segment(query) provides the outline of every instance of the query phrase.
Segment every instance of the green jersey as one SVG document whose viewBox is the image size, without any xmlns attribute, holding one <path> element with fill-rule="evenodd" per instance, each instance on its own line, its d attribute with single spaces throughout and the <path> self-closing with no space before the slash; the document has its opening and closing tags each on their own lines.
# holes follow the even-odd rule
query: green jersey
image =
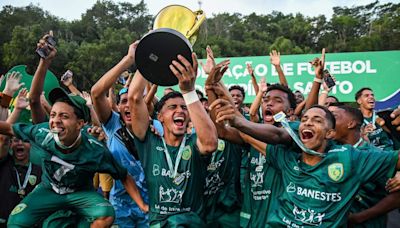
<svg viewBox="0 0 400 228">
<path fill-rule="evenodd" d="M 48 123 L 43 123 L 35 125 L 21 124 L 13 124 L 13 130 L 16 136 L 24 140 L 28 140 L 43 152 L 42 161 L 42 185 L 47 188 L 51 188 L 55 192 L 59 194 L 65 194 L 75 192 L 81 190 L 88 190 L 93 189 L 93 177 L 95 172 L 100 172 L 109 173 L 115 179 L 122 179 L 126 177 L 127 173 L 126 169 L 114 160 L 107 148 L 93 137 L 87 134 L 86 131 L 81 131 L 82 137 L 80 145 L 70 153 L 66 154 L 62 153 L 58 148 L 53 138 L 53 134 L 50 132 Z"/>
<path fill-rule="evenodd" d="M 207 167 L 207 174 L 204 193 L 207 214 L 206 217 L 207 222 L 215 220 L 224 214 L 239 210 L 241 205 L 240 200 L 240 179 L 239 181 L 240 173 L 241 151 L 242 147 L 224 140 L 218 139 L 218 149 L 213 154 L 210 162 Z M 238 216 L 236 220 L 240 220 Z"/>
<path fill-rule="evenodd" d="M 386 181 L 389 179 L 386 177 L 382 177 L 373 182 L 368 182 L 362 185 L 355 198 L 350 210 L 351 213 L 357 213 L 367 209 L 375 205 L 387 195 L 386 188 L 385 190 Z M 376 218 L 371 219 L 361 224 L 354 226 L 357 227 L 365 227 L 378 228 L 386 226 L 386 217 L 387 216 L 383 215 Z M 362 141 L 362 144 L 356 148 L 366 153 L 373 151 L 384 153 L 389 153 L 382 150 L 366 142 Z"/>
<path fill-rule="evenodd" d="M 354 198 L 358 191 L 361 185 L 371 181 L 373 182 L 381 178 L 393 176 L 398 158 L 398 153 L 392 152 L 384 153 L 373 151 L 367 153 L 356 149 L 349 145 L 333 145 L 326 149 L 326 156 L 317 164 L 313 166 L 308 165 L 301 160 L 302 154 L 290 148 L 283 145 L 268 145 L 266 159 L 269 164 L 282 171 L 283 191 L 282 195 L 278 199 L 278 204 L 273 213 L 269 213 L 268 218 L 268 224 L 272 227 L 282 226 L 293 227 L 311 227 L 315 226 L 330 227 L 336 227 L 346 224 L 347 215 Z"/>
<path fill-rule="evenodd" d="M 372 132 L 368 134 L 368 139 L 370 140 L 371 144 L 383 150 L 393 150 L 393 142 L 390 138 L 388 133 L 378 124 L 374 123 L 375 128 Z M 368 118 L 365 118 L 364 116 L 364 123 L 369 123 L 371 122 L 373 118 L 372 117 Z"/>
<path fill-rule="evenodd" d="M 245 177 L 247 181 L 244 192 L 243 206 L 241 212 L 241 217 L 240 219 L 241 227 L 265 227 L 267 223 L 267 216 L 273 208 L 274 199 L 278 197 L 282 191 L 281 174 L 272 166 L 266 162 L 266 157 L 250 146 L 250 157 L 247 170 L 247 173 Z"/>
<path fill-rule="evenodd" d="M 197 222 L 202 223 L 201 218 L 203 211 L 203 196 L 207 165 L 209 160 L 209 156 L 202 156 L 198 150 L 196 143 L 197 137 L 195 134 L 185 136 L 184 143 L 177 147 L 166 145 L 165 146 L 161 137 L 154 134 L 149 128 L 146 134 L 145 138 L 142 142 L 135 137 L 135 142 L 144 170 L 148 187 L 150 214 L 150 225 L 164 224 L 170 216 L 189 214 L 193 215 L 193 211 L 197 216 Z M 175 166 L 177 166 L 177 171 L 175 175 Z M 190 220 L 184 223 L 190 224 Z M 186 218 L 179 217 L 184 220 Z M 170 164 L 168 160 L 172 161 Z"/>
</svg>

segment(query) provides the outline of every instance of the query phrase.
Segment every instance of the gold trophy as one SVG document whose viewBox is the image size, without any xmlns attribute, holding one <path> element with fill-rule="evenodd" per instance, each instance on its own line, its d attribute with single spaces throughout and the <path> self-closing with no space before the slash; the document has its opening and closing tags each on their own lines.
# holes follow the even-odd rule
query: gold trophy
<svg viewBox="0 0 400 228">
<path fill-rule="evenodd" d="M 172 62 L 174 60 L 179 61 L 176 56 L 179 54 L 185 57 L 188 61 L 192 63 L 191 52 L 192 54 L 192 46 L 196 41 L 200 26 L 205 21 L 205 14 L 200 10 L 194 12 L 186 7 L 178 5 L 171 5 L 162 9 L 157 15 L 154 22 L 153 30 L 142 38 L 137 47 L 135 55 L 135 61 L 138 69 L 147 80 L 155 84 L 162 86 L 172 86 L 177 84 L 178 80 L 168 67 Z"/>
</svg>

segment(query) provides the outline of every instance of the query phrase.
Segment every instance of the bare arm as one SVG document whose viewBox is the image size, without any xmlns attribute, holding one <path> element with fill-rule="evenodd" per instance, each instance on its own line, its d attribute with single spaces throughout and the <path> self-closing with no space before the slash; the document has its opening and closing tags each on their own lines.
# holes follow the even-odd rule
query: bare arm
<svg viewBox="0 0 400 228">
<path fill-rule="evenodd" d="M 250 120 L 253 122 L 259 122 L 259 116 L 258 114 L 259 108 L 261 104 L 263 95 L 267 90 L 267 86 L 265 80 L 265 78 L 262 78 L 260 82 L 260 88 L 258 92 L 256 97 L 251 105 L 249 113 L 250 115 Z"/>
<path fill-rule="evenodd" d="M 306 100 L 303 100 L 301 103 L 297 104 L 296 109 L 295 107 L 294 115 L 298 116 L 299 117 L 300 117 L 305 106 L 306 102 Z"/>
<path fill-rule="evenodd" d="M 134 55 L 138 42 L 138 40 L 129 46 L 128 54 L 116 65 L 100 78 L 92 88 L 91 93 L 93 99 L 93 103 L 95 110 L 98 115 L 99 121 L 102 123 L 104 123 L 111 117 L 112 107 L 110 103 L 107 98 L 107 94 L 109 90 L 117 80 L 120 75 L 134 63 L 135 56 Z"/>
<path fill-rule="evenodd" d="M 219 99 L 212 103 L 209 109 L 216 109 L 217 114 L 216 119 L 217 123 L 219 122 L 230 121 L 231 126 L 235 127 L 242 132 L 255 138 L 255 139 L 259 140 L 268 144 L 282 144 L 289 145 L 292 141 L 290 135 L 283 129 L 267 124 L 259 124 L 248 121 L 244 118 L 236 115 L 235 112 L 234 106 L 233 106 L 224 100 Z"/>
<path fill-rule="evenodd" d="M 46 114 L 43 109 L 41 105 L 41 101 L 40 97 L 43 91 L 46 72 L 55 56 L 56 56 L 57 51 L 53 46 L 48 45 L 49 49 L 50 49 L 50 53 L 46 59 L 40 58 L 39 64 L 34 75 L 31 86 L 30 90 L 30 105 L 32 118 L 32 122 L 36 124 L 36 123 L 40 123 L 46 121 Z M 38 47 L 42 47 L 46 45 L 45 42 L 45 37 L 41 39 L 37 45 Z"/>
<path fill-rule="evenodd" d="M 97 114 L 94 109 L 93 107 L 92 98 L 91 100 L 91 95 L 85 91 L 83 91 L 80 96 L 86 100 L 86 104 L 90 110 L 91 120 L 92 125 L 97 126 L 101 126 L 101 124 L 98 118 Z"/>
<path fill-rule="evenodd" d="M 41 104 L 44 111 L 46 115 L 49 115 L 51 111 L 52 106 L 49 104 L 45 97 L 44 92 L 42 92 L 41 97 Z"/>
<path fill-rule="evenodd" d="M 249 73 L 251 77 L 252 84 L 256 94 L 258 94 L 259 90 L 259 86 L 258 86 L 256 78 L 254 74 L 254 71 L 250 63 L 247 63 L 246 66 Z"/>
<path fill-rule="evenodd" d="M 130 110 L 132 122 L 132 129 L 135 136 L 140 140 L 144 140 L 147 130 L 149 126 L 149 113 L 145 102 L 143 96 L 144 90 L 147 83 L 146 79 L 143 78 L 142 74 L 137 70 L 133 78 L 132 82 L 129 87 L 128 94 L 128 99 Z"/>
<path fill-rule="evenodd" d="M 200 153 L 205 154 L 209 153 L 213 153 L 217 148 L 218 140 L 216 128 L 204 108 L 202 104 L 196 96 L 197 100 L 187 104 L 188 111 L 192 122 L 196 131 L 197 137 L 197 141 L 196 143 Z M 190 94 L 194 96 L 195 92 L 195 82 L 197 74 L 198 64 L 196 55 L 192 52 L 192 57 L 193 65 L 186 59 L 182 56 L 178 54 L 178 59 L 181 63 L 177 61 L 173 61 L 170 67 L 171 70 L 178 79 L 179 83 L 179 87 L 184 97 Z"/>
<path fill-rule="evenodd" d="M 270 54 L 270 59 L 272 66 L 273 64 L 278 74 L 280 83 L 282 85 L 288 87 L 288 83 L 283 71 L 280 65 L 280 52 L 275 51 L 277 50 L 272 50 L 272 52 Z"/>
<path fill-rule="evenodd" d="M 111 87 L 108 92 L 108 96 L 107 98 L 111 108 L 112 108 L 112 110 L 117 112 L 118 110 L 118 108 L 116 102 L 116 97 L 114 93 L 114 89 L 115 88 Z"/>
<path fill-rule="evenodd" d="M 258 140 L 257 140 L 250 136 L 241 132 L 240 131 L 240 135 L 245 142 L 249 144 L 254 148 L 260 153 L 264 155 L 265 157 L 266 153 L 266 150 L 267 144 Z"/>
<path fill-rule="evenodd" d="M 8 117 L 8 109 L 1 106 L 0 107 L 0 121 L 5 121 Z"/>
<path fill-rule="evenodd" d="M 121 181 L 124 186 L 126 190 L 130 196 L 135 202 L 143 212 L 147 213 L 149 210 L 149 206 L 144 202 L 136 185 L 131 176 L 128 174 L 125 179 L 122 179 Z"/>
<path fill-rule="evenodd" d="M 323 72 L 325 61 L 325 49 L 322 49 L 322 54 L 320 59 L 316 58 L 311 64 L 314 66 L 315 72 L 315 78 L 313 82 L 311 90 L 306 100 L 305 110 L 306 108 L 306 110 L 315 104 L 318 104 L 318 96 L 320 88 L 322 82 Z M 320 79 L 320 82 L 315 81 Z"/>
<path fill-rule="evenodd" d="M 11 136 L 14 136 L 14 132 L 12 128 L 12 125 L 9 123 L 5 121 L 0 121 L 0 134 Z"/>
<path fill-rule="evenodd" d="M 7 122 L 11 124 L 13 124 L 17 122 L 23 109 L 24 109 L 29 106 L 28 100 L 27 99 L 27 95 L 28 91 L 24 88 L 19 93 L 16 99 L 16 104 L 14 109 L 10 116 L 8 117 Z"/>
<path fill-rule="evenodd" d="M 76 95 L 82 95 L 82 93 L 74 86 L 73 82 L 73 78 L 71 77 L 70 77 L 64 81 L 61 82 L 68 88 L 70 92 Z"/>
<path fill-rule="evenodd" d="M 154 109 L 154 105 L 153 100 L 158 88 L 158 85 L 154 84 L 152 85 L 151 85 L 150 89 L 145 97 L 145 102 L 149 113 L 153 113 Z"/>
<path fill-rule="evenodd" d="M 352 214 L 349 217 L 349 222 L 356 224 L 367 222 L 370 219 L 372 219 L 382 215 L 384 215 L 391 211 L 395 209 L 400 208 L 400 192 L 398 191 L 393 193 L 392 193 L 387 196 L 377 203 L 377 204 L 370 208 L 366 210 L 362 211 L 358 213 Z"/>
</svg>

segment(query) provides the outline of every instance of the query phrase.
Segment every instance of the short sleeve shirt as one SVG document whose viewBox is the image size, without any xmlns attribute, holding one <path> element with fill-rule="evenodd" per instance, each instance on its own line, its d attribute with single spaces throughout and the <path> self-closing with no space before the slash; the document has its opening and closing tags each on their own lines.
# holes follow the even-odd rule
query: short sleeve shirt
<svg viewBox="0 0 400 228">
<path fill-rule="evenodd" d="M 373 152 L 366 153 L 355 149 L 349 145 L 334 145 L 329 148 L 324 158 L 319 163 L 314 166 L 309 166 L 301 161 L 301 154 L 291 150 L 285 146 L 279 145 L 273 146 L 268 144 L 267 151 L 267 161 L 282 172 L 283 190 L 282 194 L 278 199 L 279 206 L 275 209 L 275 213 L 269 213 L 268 224 L 273 227 L 285 225 L 290 227 L 307 226 L 337 227 L 345 224 L 347 216 L 353 199 L 361 185 L 370 181 L 374 181 L 385 176 L 392 176 L 397 162 L 398 154 L 394 152 L 388 153 Z M 382 164 L 378 166 L 375 164 Z"/>
<path fill-rule="evenodd" d="M 93 177 L 95 172 L 109 173 L 115 179 L 121 179 L 126 177 L 127 173 L 126 169 L 113 159 L 112 155 L 104 145 L 84 131 L 81 131 L 82 136 L 81 143 L 75 150 L 67 154 L 62 153 L 56 146 L 56 144 L 49 129 L 48 122 L 35 125 L 23 124 L 17 124 L 13 125 L 14 133 L 20 138 L 30 140 L 30 142 L 38 146 L 43 150 L 45 155 L 42 159 L 43 166 L 42 182 L 45 187 L 52 188 L 57 194 L 64 194 L 82 190 L 93 189 Z"/>
</svg>

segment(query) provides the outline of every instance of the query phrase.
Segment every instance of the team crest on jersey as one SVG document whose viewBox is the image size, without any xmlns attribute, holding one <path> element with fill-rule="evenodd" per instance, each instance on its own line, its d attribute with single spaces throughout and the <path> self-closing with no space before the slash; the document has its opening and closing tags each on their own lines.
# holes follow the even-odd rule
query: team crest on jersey
<svg viewBox="0 0 400 228">
<path fill-rule="evenodd" d="M 225 142 L 224 141 L 219 139 L 218 142 L 218 149 L 216 150 L 223 151 L 225 147 Z"/>
<path fill-rule="evenodd" d="M 11 215 L 14 215 L 19 213 L 23 211 L 27 206 L 26 204 L 22 203 L 20 204 L 19 204 L 12 210 Z"/>
<path fill-rule="evenodd" d="M 328 174 L 330 178 L 334 181 L 338 181 L 343 177 L 344 171 L 343 164 L 341 163 L 334 163 L 328 166 Z"/>
<path fill-rule="evenodd" d="M 187 145 L 183 150 L 182 155 L 182 159 L 187 160 L 189 160 L 191 156 L 191 153 L 192 155 L 191 149 L 189 145 Z"/>
<path fill-rule="evenodd" d="M 30 185 L 35 185 L 36 184 L 37 178 L 35 175 L 29 175 L 28 182 L 29 180 Z"/>
</svg>

